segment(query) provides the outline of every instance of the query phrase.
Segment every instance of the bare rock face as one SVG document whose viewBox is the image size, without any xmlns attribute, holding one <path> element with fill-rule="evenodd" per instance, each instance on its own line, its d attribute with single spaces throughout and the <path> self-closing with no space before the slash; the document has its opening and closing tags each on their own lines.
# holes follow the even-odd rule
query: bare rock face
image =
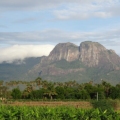
<svg viewBox="0 0 120 120">
<path fill-rule="evenodd" d="M 69 62 L 70 62 L 74 61 L 79 60 L 79 61 L 85 63 L 83 64 L 89 67 L 102 66 L 106 65 L 105 66 L 107 65 L 105 64 L 109 65 L 109 67 L 113 66 L 115 68 L 119 66 L 116 66 L 120 63 L 120 59 L 118 55 L 112 50 L 108 50 L 103 46 L 97 42 L 85 41 L 80 44 L 80 46 L 75 45 L 72 43 L 60 43 L 57 45 L 56 46 L 51 52 L 48 57 L 43 57 L 41 61 L 41 66 L 44 66 L 46 64 L 55 63 L 53 62 L 59 61 L 64 59 L 65 60 Z"/>
<path fill-rule="evenodd" d="M 108 50 L 103 46 L 100 44 L 96 42 L 85 41 L 80 44 L 80 46 L 75 45 L 71 43 L 60 43 L 57 45 L 55 47 L 50 53 L 49 56 L 43 57 L 41 59 L 40 63 L 34 66 L 34 68 L 30 70 L 29 71 L 27 75 L 31 78 L 34 76 L 38 76 L 38 75 L 44 78 L 45 79 L 54 81 L 55 80 L 64 80 L 68 79 L 69 80 L 74 79 L 78 81 L 84 82 L 85 81 L 90 81 L 91 79 L 100 81 L 102 75 L 102 79 L 107 79 L 111 81 L 113 79 L 118 82 L 120 77 L 120 57 L 112 50 Z"/>
<path fill-rule="evenodd" d="M 69 43 L 60 43 L 57 45 L 56 46 L 51 52 L 48 57 L 47 60 L 52 61 L 58 61 L 64 59 L 69 62 L 77 60 L 79 56 L 79 51 L 78 46 L 77 46 L 73 44 L 68 42 Z"/>
<path fill-rule="evenodd" d="M 80 45 L 79 52 L 80 50 L 80 53 L 79 60 L 83 62 L 84 63 L 86 63 L 84 64 L 90 67 L 95 66 L 99 64 L 100 53 L 106 51 L 106 48 L 104 47 L 100 44 L 96 42 L 92 42 L 86 41 L 87 42 L 82 42 Z"/>
</svg>

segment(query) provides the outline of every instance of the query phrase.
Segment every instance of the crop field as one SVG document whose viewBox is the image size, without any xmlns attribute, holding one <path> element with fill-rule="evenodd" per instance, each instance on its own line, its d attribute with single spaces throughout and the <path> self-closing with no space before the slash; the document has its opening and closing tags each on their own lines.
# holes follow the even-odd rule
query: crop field
<svg viewBox="0 0 120 120">
<path fill-rule="evenodd" d="M 94 107 L 90 102 L 86 101 L 14 101 L 12 102 L 0 105 L 0 120 L 120 120 L 120 109 L 114 110 L 116 109 L 106 109 L 94 108 Z M 104 105 L 102 101 L 102 105 L 100 102 L 99 104 L 104 106 L 106 103 Z M 108 107 L 110 106 L 105 106 Z M 117 105 L 118 107 L 118 104 Z"/>
<path fill-rule="evenodd" d="M 109 111 L 105 110 L 103 111 L 99 109 L 83 109 L 69 106 L 59 106 L 55 107 L 45 106 L 9 106 L 1 105 L 0 108 L 0 120 L 120 120 L 120 114 L 114 111 Z"/>
</svg>

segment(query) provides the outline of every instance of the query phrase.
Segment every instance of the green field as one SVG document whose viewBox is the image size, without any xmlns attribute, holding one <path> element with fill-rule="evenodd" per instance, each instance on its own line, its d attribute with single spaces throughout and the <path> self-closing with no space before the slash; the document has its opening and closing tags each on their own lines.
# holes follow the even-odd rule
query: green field
<svg viewBox="0 0 120 120">
<path fill-rule="evenodd" d="M 45 107 L 27 106 L 2 106 L 4 105 L 0 106 L 0 120 L 120 120 L 120 114 L 116 112 L 111 110 L 112 111 L 108 111 L 106 110 L 102 111 L 101 109 L 84 109 L 73 107 L 67 107 L 63 106 L 55 107 L 51 107 L 43 106 Z"/>
</svg>

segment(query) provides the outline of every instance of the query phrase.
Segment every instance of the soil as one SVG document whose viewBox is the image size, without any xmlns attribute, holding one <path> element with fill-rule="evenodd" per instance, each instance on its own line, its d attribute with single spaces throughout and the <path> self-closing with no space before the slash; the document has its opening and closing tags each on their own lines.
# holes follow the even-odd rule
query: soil
<svg viewBox="0 0 120 120">
<path fill-rule="evenodd" d="M 74 101 L 76 102 L 72 101 L 73 102 L 67 101 L 68 102 L 60 101 L 50 101 L 52 102 L 44 101 L 32 101 L 28 102 L 24 101 L 26 102 L 22 102 L 14 101 L 16 102 L 7 103 L 7 105 L 20 106 L 49 106 L 53 107 L 58 106 L 72 106 L 82 108 L 86 108 L 87 109 L 92 108 L 92 106 L 90 102 L 82 101 L 79 102 L 78 100 L 78 102 Z"/>
</svg>

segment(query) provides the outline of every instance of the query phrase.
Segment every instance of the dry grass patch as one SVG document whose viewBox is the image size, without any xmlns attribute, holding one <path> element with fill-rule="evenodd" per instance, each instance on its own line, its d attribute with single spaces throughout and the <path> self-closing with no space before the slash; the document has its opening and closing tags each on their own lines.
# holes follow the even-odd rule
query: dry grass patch
<svg viewBox="0 0 120 120">
<path fill-rule="evenodd" d="M 56 106 L 54 107 L 59 106 L 73 106 L 79 108 L 83 108 L 88 109 L 93 108 L 90 102 L 82 101 L 78 102 L 80 101 L 76 102 L 75 100 L 75 102 L 71 101 L 73 102 L 67 101 L 69 102 L 59 101 L 50 101 L 52 102 L 44 101 L 37 101 L 23 102 L 16 101 L 10 104 L 6 104 L 8 105 L 19 106 L 25 106 L 23 105 L 30 106 L 52 106 L 52 107 Z"/>
</svg>

